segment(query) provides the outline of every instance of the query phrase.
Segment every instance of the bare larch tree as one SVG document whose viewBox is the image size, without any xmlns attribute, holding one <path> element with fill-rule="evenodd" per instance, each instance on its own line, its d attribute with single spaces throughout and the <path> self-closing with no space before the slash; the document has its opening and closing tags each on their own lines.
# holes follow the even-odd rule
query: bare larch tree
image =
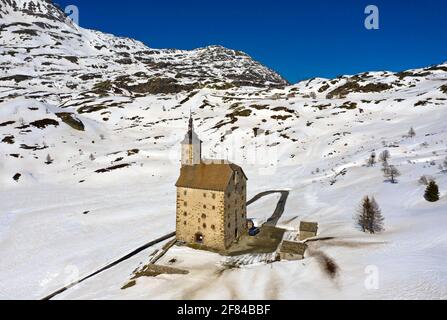
<svg viewBox="0 0 447 320">
<path fill-rule="evenodd" d="M 383 222 L 384 224 L 384 218 L 378 205 L 374 197 L 365 196 L 358 210 L 358 212 L 355 218 L 358 225 L 362 230 L 364 232 L 368 232 L 372 234 L 378 233 L 384 230 Z"/>
</svg>

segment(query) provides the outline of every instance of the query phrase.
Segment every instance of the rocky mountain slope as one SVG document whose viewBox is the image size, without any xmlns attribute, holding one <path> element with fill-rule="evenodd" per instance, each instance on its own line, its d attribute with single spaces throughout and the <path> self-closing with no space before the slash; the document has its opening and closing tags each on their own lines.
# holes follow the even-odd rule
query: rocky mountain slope
<svg viewBox="0 0 447 320">
<path fill-rule="evenodd" d="M 11 96 L 26 95 L 46 97 L 51 93 L 59 94 L 63 93 L 97 91 L 108 91 L 130 95 L 134 94 L 177 93 L 181 91 L 207 87 L 228 87 L 245 85 L 264 86 L 283 86 L 288 83 L 277 74 L 253 60 L 246 53 L 215 46 L 190 51 L 178 50 L 152 49 L 137 41 L 125 38 L 120 38 L 76 26 L 56 7 L 50 1 L 34 0 L 24 1 L 2 0 L 0 15 L 0 54 L 1 58 L 0 85 L 30 89 L 25 92 L 14 92 Z"/>
<path fill-rule="evenodd" d="M 242 53 L 216 46 L 189 51 L 151 49 L 139 42 L 80 28 L 66 20 L 62 12 L 46 0 L 0 0 L 0 253 L 10 259 L 0 259 L 0 298 L 40 298 L 70 281 L 91 272 L 142 244 L 175 229 L 175 183 L 179 166 L 179 143 L 184 134 L 191 109 L 206 157 L 227 158 L 243 167 L 249 179 L 249 197 L 266 190 L 291 190 L 281 227 L 294 229 L 298 220 L 319 221 L 321 236 L 336 236 L 337 243 L 321 244 L 319 248 L 334 258 L 342 271 L 335 280 L 321 272 L 316 258 L 309 257 L 303 264 L 280 263 L 273 266 L 253 265 L 216 274 L 213 268 L 223 261 L 219 256 L 174 250 L 179 266 L 192 269 L 191 276 L 171 276 L 139 280 L 134 288 L 120 290 L 138 264 L 147 262 L 148 252 L 66 294 L 66 298 L 202 298 L 212 296 L 218 298 L 445 298 L 447 285 L 444 264 L 447 240 L 444 232 L 447 183 L 446 167 L 447 63 L 401 72 L 370 72 L 333 79 L 316 78 L 290 85 L 279 76 Z M 383 211 L 387 231 L 383 235 L 369 236 L 356 230 L 352 218 L 360 199 L 367 194 L 374 195 Z M 379 166 L 365 167 L 365 161 L 372 154 L 386 149 L 392 153 L 391 162 L 402 172 L 397 184 L 391 184 L 383 176 Z M 424 186 L 417 181 L 423 175 L 437 179 L 442 195 L 440 202 L 429 204 L 423 198 Z M 365 268 L 371 264 L 380 267 L 382 278 L 380 289 L 371 291 L 363 288 Z M 270 200 L 249 209 L 249 216 L 262 220 L 272 213 Z M 243 279 L 256 279 L 257 289 L 246 292 Z M 416 132 L 415 138 L 406 135 L 412 126 Z"/>
</svg>

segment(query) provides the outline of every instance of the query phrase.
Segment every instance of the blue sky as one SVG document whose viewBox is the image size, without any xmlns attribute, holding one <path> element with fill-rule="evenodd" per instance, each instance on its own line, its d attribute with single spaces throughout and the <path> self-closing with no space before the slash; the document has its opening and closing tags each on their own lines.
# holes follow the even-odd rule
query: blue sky
<svg viewBox="0 0 447 320">
<path fill-rule="evenodd" d="M 291 82 L 318 76 L 331 78 L 343 74 L 352 74 L 365 71 L 382 70 L 398 71 L 447 61 L 447 1 L 441 0 L 369 0 L 310 0 L 306 1 L 292 0 L 226 0 L 222 1 L 206 0 L 166 0 L 162 1 L 144 0 L 110 1 L 102 0 L 54 0 L 62 7 L 71 4 L 77 5 L 80 11 L 80 26 L 137 39 L 154 48 L 169 48 L 190 49 L 215 44 L 244 51 L 257 60 L 278 72 Z M 364 27 L 365 7 L 370 4 L 378 6 L 380 13 L 380 30 L 368 30 Z"/>
</svg>

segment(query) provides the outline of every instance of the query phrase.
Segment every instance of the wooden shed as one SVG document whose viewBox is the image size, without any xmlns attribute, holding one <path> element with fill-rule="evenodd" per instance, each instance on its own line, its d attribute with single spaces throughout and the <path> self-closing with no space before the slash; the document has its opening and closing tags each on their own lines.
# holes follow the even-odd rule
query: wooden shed
<svg viewBox="0 0 447 320">
<path fill-rule="evenodd" d="M 303 243 L 299 242 L 289 241 L 283 241 L 281 245 L 279 255 L 281 260 L 302 260 L 304 257 L 305 252 L 307 249 L 307 245 Z"/>
<path fill-rule="evenodd" d="M 317 236 L 318 228 L 318 223 L 314 222 L 306 222 L 302 221 L 300 224 L 299 233 L 299 240 L 302 241 Z"/>
</svg>

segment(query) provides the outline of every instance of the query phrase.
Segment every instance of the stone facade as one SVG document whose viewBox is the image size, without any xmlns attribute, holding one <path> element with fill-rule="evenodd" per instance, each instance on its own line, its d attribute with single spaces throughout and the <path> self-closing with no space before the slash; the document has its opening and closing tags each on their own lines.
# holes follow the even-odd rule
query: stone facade
<svg viewBox="0 0 447 320">
<path fill-rule="evenodd" d="M 280 260 L 300 260 L 304 259 L 304 255 L 307 249 L 307 245 L 303 243 L 291 241 L 283 241 L 282 245 L 281 243 L 279 254 Z"/>
<path fill-rule="evenodd" d="M 302 221 L 300 224 L 299 231 L 299 240 L 302 241 L 312 238 L 317 236 L 318 228 L 318 223 L 314 222 L 306 222 Z"/>
<path fill-rule="evenodd" d="M 247 232 L 246 225 L 246 181 L 245 177 L 238 177 L 239 173 L 235 173 L 225 191 L 217 191 L 179 187 L 177 189 L 177 201 L 176 224 L 177 240 L 215 250 L 223 251 L 230 247 L 230 245 L 242 235 Z"/>
</svg>

